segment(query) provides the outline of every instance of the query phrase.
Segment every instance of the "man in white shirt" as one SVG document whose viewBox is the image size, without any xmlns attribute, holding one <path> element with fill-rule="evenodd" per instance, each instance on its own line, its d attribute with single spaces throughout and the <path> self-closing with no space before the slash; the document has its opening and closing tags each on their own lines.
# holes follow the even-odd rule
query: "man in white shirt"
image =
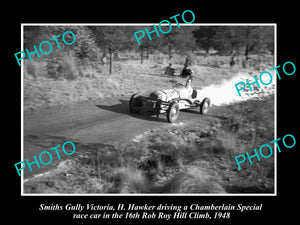
<svg viewBox="0 0 300 225">
<path fill-rule="evenodd" d="M 185 87 L 186 87 L 190 96 L 191 96 L 193 92 L 192 83 L 192 76 L 191 76 L 187 79 L 186 83 Z"/>
</svg>

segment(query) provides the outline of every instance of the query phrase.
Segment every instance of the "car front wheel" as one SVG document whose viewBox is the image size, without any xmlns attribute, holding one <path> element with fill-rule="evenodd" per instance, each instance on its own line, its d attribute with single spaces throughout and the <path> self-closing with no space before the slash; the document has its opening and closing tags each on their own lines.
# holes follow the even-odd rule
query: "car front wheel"
<svg viewBox="0 0 300 225">
<path fill-rule="evenodd" d="M 141 103 L 138 95 L 137 94 L 133 94 L 130 99 L 129 104 L 129 109 L 131 113 L 140 113 L 141 109 Z"/>
<path fill-rule="evenodd" d="M 178 117 L 179 113 L 179 104 L 176 102 L 172 102 L 174 103 L 171 103 L 167 111 L 167 119 L 169 123 L 171 123 L 175 122 Z"/>
</svg>

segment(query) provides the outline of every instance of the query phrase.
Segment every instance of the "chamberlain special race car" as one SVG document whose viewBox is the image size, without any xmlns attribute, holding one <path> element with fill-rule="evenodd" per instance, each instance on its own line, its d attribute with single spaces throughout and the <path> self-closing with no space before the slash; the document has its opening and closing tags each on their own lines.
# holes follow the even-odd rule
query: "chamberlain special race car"
<svg viewBox="0 0 300 225">
<path fill-rule="evenodd" d="M 167 121 L 171 123 L 175 122 L 179 114 L 179 110 L 184 109 L 199 107 L 199 114 L 206 114 L 210 105 L 210 98 L 201 96 L 201 90 L 194 90 L 191 86 L 191 79 L 188 79 L 186 85 L 180 84 L 175 85 L 172 89 L 161 90 L 152 92 L 149 96 L 144 96 L 137 94 L 133 94 L 130 99 L 129 104 L 129 108 L 132 113 L 139 113 L 146 112 L 157 115 L 158 118 L 160 114 L 166 114 Z"/>
</svg>

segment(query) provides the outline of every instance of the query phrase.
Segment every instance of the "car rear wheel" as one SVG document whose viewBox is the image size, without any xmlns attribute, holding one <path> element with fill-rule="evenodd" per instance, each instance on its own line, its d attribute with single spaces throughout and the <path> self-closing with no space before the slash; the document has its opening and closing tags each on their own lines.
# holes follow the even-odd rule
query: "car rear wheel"
<svg viewBox="0 0 300 225">
<path fill-rule="evenodd" d="M 208 109 L 210 106 L 210 99 L 208 98 L 203 98 L 205 99 L 201 102 L 200 107 L 200 114 L 206 114 L 208 110 Z"/>
<path fill-rule="evenodd" d="M 172 102 L 174 103 L 171 103 L 167 111 L 167 119 L 169 123 L 171 123 L 175 122 L 178 117 L 179 113 L 179 104 L 176 102 Z"/>
<path fill-rule="evenodd" d="M 130 112 L 133 113 L 140 113 L 141 109 L 141 103 L 138 94 L 133 94 L 130 99 L 129 106 Z"/>
</svg>

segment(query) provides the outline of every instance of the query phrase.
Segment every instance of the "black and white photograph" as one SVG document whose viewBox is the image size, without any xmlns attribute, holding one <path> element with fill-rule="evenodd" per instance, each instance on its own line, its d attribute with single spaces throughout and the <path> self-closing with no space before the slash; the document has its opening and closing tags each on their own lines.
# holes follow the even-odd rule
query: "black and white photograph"
<svg viewBox="0 0 300 225">
<path fill-rule="evenodd" d="M 199 2 L 197 7 L 176 3 L 157 4 L 150 2 L 104 4 L 86 2 L 73 2 L 64 7 L 62 3 L 35 4 L 31 3 L 6 8 L 7 12 L 3 18 L 4 51 L 2 92 L 3 130 L 3 183 L 5 198 L 1 213 L 13 224 L 28 222 L 32 224 L 50 223 L 81 224 L 209 224 L 274 223 L 282 219 L 287 223 L 295 223 L 299 211 L 297 177 L 298 170 L 297 133 L 297 82 L 298 48 L 295 6 L 284 2 L 266 6 L 253 2 L 241 2 L 237 5 L 232 2 L 205 4 Z"/>
<path fill-rule="evenodd" d="M 106 24 L 90 25 L 23 24 L 23 42 L 28 56 L 20 60 L 23 65 L 23 162 L 16 166 L 23 173 L 22 194 L 209 194 L 275 194 L 274 157 L 264 158 L 259 156 L 238 164 L 244 158 L 234 158 L 239 155 L 254 154 L 253 149 L 274 140 L 275 114 L 275 71 L 269 70 L 275 67 L 275 56 L 276 24 L 184 24 L 179 27 L 175 24 L 166 23 L 159 25 Z M 257 83 L 253 83 L 263 71 L 267 71 Z M 270 155 L 272 150 L 265 148 L 263 154 Z M 68 144 L 62 145 L 68 141 L 72 142 L 76 148 Z M 39 46 L 36 53 L 33 46 Z M 75 154 L 69 154 L 74 148 Z"/>
</svg>

